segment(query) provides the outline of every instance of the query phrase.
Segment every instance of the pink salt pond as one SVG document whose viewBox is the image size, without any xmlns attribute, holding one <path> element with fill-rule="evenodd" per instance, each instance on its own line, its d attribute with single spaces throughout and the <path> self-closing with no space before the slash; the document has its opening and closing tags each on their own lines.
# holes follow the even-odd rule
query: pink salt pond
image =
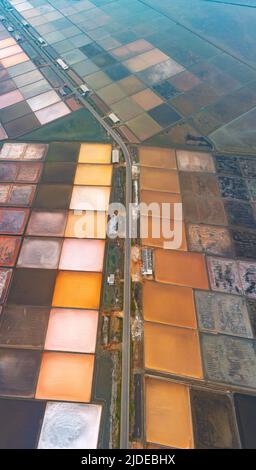
<svg viewBox="0 0 256 470">
<path fill-rule="evenodd" d="M 104 253 L 105 243 L 103 240 L 93 240 L 71 239 L 66 239 L 63 244 L 60 261 L 59 269 L 64 270 L 82 271 L 86 271 L 101 272 L 103 268 Z"/>
<path fill-rule="evenodd" d="M 0 40 L 0 50 L 10 46 L 16 45 L 16 41 L 12 38 L 5 38 L 7 39 Z"/>
<path fill-rule="evenodd" d="M 100 211 L 104 211 L 108 210 L 109 201 L 110 193 L 110 188 L 108 187 L 79 186 L 75 186 L 73 189 L 71 202 L 70 209 L 77 210 L 87 210 Z"/>
<path fill-rule="evenodd" d="M 98 312 L 92 310 L 74 309 L 62 309 L 54 308 L 51 310 L 45 344 L 45 350 L 65 351 L 85 353 L 95 353 L 98 319 Z"/>
<path fill-rule="evenodd" d="M 17 54 L 21 52 L 23 52 L 19 45 L 13 45 L 8 47 L 0 49 L 0 59 L 5 59 L 3 58 L 9 57 L 13 55 Z"/>
<path fill-rule="evenodd" d="M 39 111 L 35 112 L 35 114 L 40 123 L 41 124 L 45 124 L 52 121 L 60 118 L 61 117 L 65 116 L 70 113 L 70 111 L 68 107 L 62 102 L 59 102 L 52 105 L 39 110 Z"/>
<path fill-rule="evenodd" d="M 19 90 L 17 90 L 1 95 L 0 98 L 0 109 L 2 109 L 8 107 L 17 103 L 23 100 L 23 97 Z"/>
<path fill-rule="evenodd" d="M 24 52 L 20 52 L 22 53 L 15 54 L 0 60 L 0 65 L 1 65 L 5 68 L 11 67 L 27 61 L 29 60 L 29 58 Z"/>
</svg>

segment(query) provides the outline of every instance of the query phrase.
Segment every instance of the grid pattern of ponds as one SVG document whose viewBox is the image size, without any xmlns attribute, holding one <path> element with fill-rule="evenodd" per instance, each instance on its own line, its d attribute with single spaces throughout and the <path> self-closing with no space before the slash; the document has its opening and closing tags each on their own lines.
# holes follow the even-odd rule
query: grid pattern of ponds
<svg viewBox="0 0 256 470">
<path fill-rule="evenodd" d="M 186 143 L 187 136 L 211 136 L 217 144 L 225 146 L 227 142 L 232 145 L 228 135 L 232 131 L 232 138 L 238 146 L 248 146 L 245 141 L 240 141 L 243 128 L 253 125 L 256 100 L 255 80 L 256 73 L 252 66 L 251 53 L 253 45 L 249 44 L 247 49 L 241 51 L 244 37 L 237 11 L 224 6 L 210 6 L 194 0 L 193 7 L 198 14 L 189 14 L 184 2 L 164 2 L 132 0 L 129 4 L 124 0 L 113 1 L 83 0 L 70 3 L 66 0 L 48 1 L 34 0 L 28 1 L 12 0 L 12 4 L 45 40 L 96 93 L 95 102 L 102 107 L 103 114 L 111 110 L 117 114 L 122 121 L 121 131 L 131 142 L 143 141 L 157 135 L 162 135 L 161 139 L 168 142 Z M 225 29 L 232 31 L 236 30 L 240 40 L 231 42 L 232 36 L 227 38 L 227 45 L 218 35 L 218 19 L 225 8 L 229 8 L 224 20 L 233 25 Z M 235 132 L 232 126 L 227 134 L 223 127 L 241 115 L 244 115 L 238 127 L 239 132 Z M 202 18 L 201 22 L 196 22 L 193 18 Z M 201 25 L 207 25 L 206 32 Z M 211 8 L 211 16 L 206 12 Z"/>
<path fill-rule="evenodd" d="M 67 115 L 71 112 L 70 108 L 62 101 L 59 95 L 41 72 L 37 69 L 35 65 L 17 42 L 7 31 L 1 23 L 0 28 L 0 133 L 0 140 L 10 137 L 11 138 L 19 136 L 50 122 Z"/>
<path fill-rule="evenodd" d="M 1 186 L 0 219 L 0 292 L 1 313 L 0 320 L 0 410 L 2 428 L 0 435 L 0 448 L 97 448 L 102 406 L 91 402 L 96 343 L 106 236 L 106 217 L 111 185 L 111 145 L 53 143 L 49 145 L 17 143 L 5 143 L 0 152 L 0 176 Z M 92 198 L 100 201 L 98 225 L 95 229 L 91 203 Z"/>
<path fill-rule="evenodd" d="M 253 156 L 213 155 L 208 153 L 141 147 L 140 152 L 141 173 L 140 178 L 142 202 L 183 202 L 183 242 L 179 250 L 164 249 L 164 238 L 156 239 L 150 234 L 142 240 L 142 244 L 154 248 L 154 277 L 143 282 L 144 346 L 146 378 L 145 386 L 146 438 L 149 446 L 155 445 L 184 448 L 219 448 L 256 447 L 251 430 L 254 413 L 256 384 L 254 372 L 256 364 L 255 331 L 256 294 L 255 279 L 256 272 L 255 205 L 255 160 Z M 158 178 L 151 177 L 151 171 L 155 176 L 159 173 Z M 165 220 L 160 215 L 163 225 Z"/>
</svg>

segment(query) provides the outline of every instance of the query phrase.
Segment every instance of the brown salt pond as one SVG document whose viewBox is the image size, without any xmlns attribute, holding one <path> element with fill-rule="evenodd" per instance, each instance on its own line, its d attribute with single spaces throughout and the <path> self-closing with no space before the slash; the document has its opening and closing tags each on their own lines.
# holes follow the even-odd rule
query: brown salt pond
<svg viewBox="0 0 256 470">
<path fill-rule="evenodd" d="M 177 158 L 179 170 L 186 171 L 195 171 L 202 172 L 215 173 L 215 169 L 213 159 L 211 154 L 202 152 L 193 152 L 189 151 L 177 150 Z"/>
<path fill-rule="evenodd" d="M 17 266 L 21 267 L 32 268 L 53 269 L 57 268 L 61 250 L 62 240 L 55 238 L 52 239 L 48 238 L 24 238 L 18 261 Z"/>
<path fill-rule="evenodd" d="M 151 66 L 158 64 L 167 60 L 168 56 L 158 49 L 153 49 L 151 50 L 143 53 L 133 58 L 129 59 L 124 62 L 124 64 L 130 71 L 135 72 L 139 72 L 148 68 Z"/>
<path fill-rule="evenodd" d="M 199 339 L 197 331 L 189 329 L 163 325 L 156 323 L 145 322 L 144 327 L 145 359 L 145 368 L 165 372 L 180 376 L 193 377 L 199 379 L 203 378 L 200 350 Z"/>
<path fill-rule="evenodd" d="M 171 222 L 167 219 L 156 217 L 148 217 L 142 216 L 140 220 L 140 234 L 143 245 L 155 247 L 164 248 L 164 243 L 167 242 L 169 243 L 175 241 L 170 231 L 177 231 L 180 227 L 181 222 Z M 182 239 L 179 247 L 175 245 L 175 249 L 185 251 L 187 251 L 187 244 L 186 237 L 185 224 L 182 223 Z"/>
<path fill-rule="evenodd" d="M 187 449 L 193 448 L 193 436 L 188 387 L 184 385 L 147 377 L 146 382 L 146 438 L 147 442 L 155 443 L 174 448 Z"/>
<path fill-rule="evenodd" d="M 17 182 L 29 182 L 34 183 L 38 182 L 41 173 L 42 167 L 41 163 L 28 163 L 24 164 L 20 163 L 22 164 L 17 164 L 18 173 L 17 176 Z"/>
<path fill-rule="evenodd" d="M 147 41 L 143 39 L 139 39 L 139 40 L 131 42 L 115 49 L 111 52 L 115 57 L 124 59 L 147 51 L 154 48 L 153 47 L 148 41 Z"/>
<path fill-rule="evenodd" d="M 167 169 L 172 170 L 177 168 L 175 152 L 174 150 L 170 149 L 154 147 L 141 147 L 139 151 L 139 157 L 141 166 L 145 166 L 150 167 Z"/>
<path fill-rule="evenodd" d="M 159 105 L 163 102 L 158 95 L 157 95 L 149 89 L 144 90 L 140 91 L 139 92 L 132 96 L 132 100 L 142 108 L 147 111 Z"/>
<path fill-rule="evenodd" d="M 141 167 L 141 171 L 140 178 L 141 189 L 151 190 L 158 191 L 164 191 L 174 193 L 180 193 L 178 173 L 175 171 L 163 169 L 150 168 L 146 167 Z"/>
<path fill-rule="evenodd" d="M 0 208 L 0 234 L 11 234 L 9 235 L 17 234 L 22 234 L 24 230 L 29 214 L 29 209 L 13 208 L 8 209 L 4 208 Z"/>
<path fill-rule="evenodd" d="M 165 217 L 165 214 L 163 214 L 160 207 L 163 203 L 172 205 L 171 206 L 171 219 L 174 219 L 174 204 L 177 204 L 182 202 L 181 197 L 179 194 L 173 194 L 168 192 L 164 192 L 147 190 L 141 190 L 140 195 L 140 202 L 149 205 L 153 203 L 157 204 L 160 211 L 159 216 Z M 144 215 L 146 214 L 146 208 L 141 207 L 141 214 Z M 156 214 L 153 215 L 156 216 Z M 173 213 L 173 218 L 172 216 Z"/>
<path fill-rule="evenodd" d="M 191 328 L 195 329 L 197 326 L 195 308 L 193 296 L 193 291 L 191 288 L 174 286 L 168 285 L 146 280 L 143 285 L 143 307 L 144 319 L 148 321 L 183 327 Z"/>
<path fill-rule="evenodd" d="M 3 146 L 0 152 L 0 160 L 25 160 L 27 161 L 42 160 L 47 150 L 48 146 L 44 144 L 34 144 L 16 143 L 12 143 L 7 142 Z"/>
<path fill-rule="evenodd" d="M 34 210 L 31 214 L 26 233 L 33 236 L 46 236 L 63 237 L 65 228 L 66 220 L 67 216 L 65 211 L 52 211 Z"/>
<path fill-rule="evenodd" d="M 187 253 L 157 249 L 155 252 L 155 277 L 157 281 L 165 283 L 176 284 L 178 285 L 201 289 L 208 289 L 209 287 L 204 255 L 193 253 Z"/>
<path fill-rule="evenodd" d="M 3 160 L 21 160 L 23 157 L 25 153 L 27 148 L 27 144 L 21 143 L 12 143 L 6 142 L 1 149 L 0 154 L 0 159 Z"/>
<path fill-rule="evenodd" d="M 0 266 L 6 266 L 10 267 L 14 265 L 18 254 L 21 241 L 20 237 L 2 236 L 0 236 Z"/>
</svg>

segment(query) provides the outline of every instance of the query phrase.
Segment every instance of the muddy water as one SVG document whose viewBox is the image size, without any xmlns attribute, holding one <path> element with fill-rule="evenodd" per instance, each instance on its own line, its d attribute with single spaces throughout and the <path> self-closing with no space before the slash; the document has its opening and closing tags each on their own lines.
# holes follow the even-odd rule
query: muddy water
<svg viewBox="0 0 256 470">
<path fill-rule="evenodd" d="M 144 324 L 145 344 L 145 364 L 146 368 L 166 372 L 177 375 L 198 378 L 202 378 L 203 376 L 201 361 L 199 341 L 198 333 L 196 331 L 187 329 L 147 322 Z"/>
<path fill-rule="evenodd" d="M 172 170 L 158 169 L 145 167 L 141 167 L 141 174 L 140 179 L 141 189 L 147 190 L 164 191 L 174 193 L 180 193 L 179 181 L 177 172 Z"/>
<path fill-rule="evenodd" d="M 140 233 L 143 246 L 144 245 L 154 247 L 164 248 L 165 242 L 171 242 L 174 240 L 173 233 L 177 225 L 177 229 L 179 227 L 177 224 L 175 226 L 174 222 L 170 222 L 168 219 L 153 217 L 148 217 L 142 216 L 140 220 Z M 185 228 L 185 224 L 182 224 L 182 239 L 179 247 L 177 247 L 178 250 L 187 251 L 187 245 Z"/>
<path fill-rule="evenodd" d="M 193 296 L 193 292 L 191 288 L 167 285 L 151 281 L 145 281 L 143 288 L 143 305 L 144 319 L 149 321 L 178 326 L 182 327 L 195 328 L 197 327 L 194 301 Z"/>
<path fill-rule="evenodd" d="M 208 280 L 204 256 L 196 253 L 171 252 L 166 250 L 157 249 L 155 252 L 155 276 L 157 281 L 202 289 L 208 289 Z M 194 269 L 190 269 L 192 265 Z"/>
<path fill-rule="evenodd" d="M 139 154 L 140 162 L 141 166 L 145 166 L 150 167 L 167 169 L 171 170 L 177 168 L 175 152 L 174 150 L 170 149 L 151 147 L 141 147 Z"/>
<path fill-rule="evenodd" d="M 187 449 L 193 447 L 193 437 L 189 401 L 189 392 L 186 386 L 152 378 L 146 378 L 146 438 L 148 442 L 165 445 L 170 447 Z"/>
</svg>

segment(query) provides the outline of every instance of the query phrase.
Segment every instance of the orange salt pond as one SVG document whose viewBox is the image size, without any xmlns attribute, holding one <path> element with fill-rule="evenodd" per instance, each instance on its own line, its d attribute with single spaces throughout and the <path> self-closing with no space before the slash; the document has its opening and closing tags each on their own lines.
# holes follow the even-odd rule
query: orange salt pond
<svg viewBox="0 0 256 470">
<path fill-rule="evenodd" d="M 57 276 L 52 304 L 52 305 L 56 307 L 82 308 L 89 309 L 99 309 L 102 275 L 99 273 L 91 273 L 64 271 L 60 271 Z"/>
<path fill-rule="evenodd" d="M 43 355 L 36 392 L 35 397 L 38 399 L 61 400 L 83 402 L 89 402 L 91 397 L 92 377 L 93 377 L 94 355 L 61 353 L 57 352 L 44 352 Z"/>
<path fill-rule="evenodd" d="M 109 186 L 111 185 L 112 175 L 112 165 L 108 165 L 78 164 L 76 172 L 74 184 L 76 185 Z"/>
<path fill-rule="evenodd" d="M 91 238 L 106 239 L 107 217 L 106 212 L 80 211 L 69 211 L 67 223 L 65 233 L 65 237 L 76 238 Z"/>
<path fill-rule="evenodd" d="M 175 193 L 180 193 L 179 180 L 177 171 L 143 167 L 141 167 L 140 181 L 141 189 L 153 190 L 158 191 L 163 191 Z"/>
<path fill-rule="evenodd" d="M 183 385 L 147 377 L 146 380 L 146 438 L 147 442 L 155 443 L 170 447 L 184 449 L 189 449 L 193 448 L 193 439 L 192 422 L 191 418 L 188 387 Z"/>
<path fill-rule="evenodd" d="M 164 325 L 156 323 L 145 322 L 144 327 L 145 361 L 145 368 L 169 373 L 180 376 L 193 377 L 198 379 L 203 378 L 198 333 L 194 330 Z"/>
<path fill-rule="evenodd" d="M 86 210 L 103 211 L 107 211 L 108 209 L 110 194 L 110 187 L 106 187 L 100 186 L 102 187 L 84 186 L 74 186 L 70 205 L 70 209 L 77 210 Z"/>
<path fill-rule="evenodd" d="M 193 253 L 186 253 L 175 251 L 156 249 L 155 252 L 155 279 L 160 282 L 169 283 L 201 289 L 208 289 L 208 280 L 204 255 Z"/>
<path fill-rule="evenodd" d="M 134 95 L 132 95 L 132 100 L 136 103 L 142 108 L 147 111 L 150 110 L 163 103 L 163 100 L 157 95 L 149 89 L 145 89 L 145 90 L 140 91 Z"/>
<path fill-rule="evenodd" d="M 146 204 L 150 204 L 155 202 L 159 204 L 166 203 L 173 204 L 182 202 L 181 196 L 178 194 L 173 194 L 169 192 L 148 190 L 141 190 L 140 195 L 140 201 L 145 203 Z"/>
<path fill-rule="evenodd" d="M 112 147 L 110 144 L 91 144 L 85 143 L 87 144 L 81 144 L 79 156 L 78 161 L 80 163 L 106 164 L 111 163 L 111 159 Z"/>
<path fill-rule="evenodd" d="M 143 166 L 158 168 L 169 169 L 169 170 L 177 168 L 176 161 L 175 151 L 171 149 L 160 148 L 154 147 L 140 147 L 139 153 L 140 165 Z"/>
<path fill-rule="evenodd" d="M 192 288 L 173 286 L 146 280 L 143 285 L 143 307 L 144 319 L 149 321 L 162 323 L 165 324 L 191 328 L 197 328 L 195 308 Z"/>
<path fill-rule="evenodd" d="M 179 194 L 174 194 L 166 192 L 155 191 L 147 190 L 142 190 L 140 194 L 140 202 L 147 205 L 156 204 L 158 205 L 159 215 L 159 216 L 166 217 L 162 212 L 161 204 L 165 203 L 170 204 L 170 209 L 169 213 L 168 212 L 168 217 L 169 219 L 169 215 L 170 212 L 170 218 L 173 219 L 174 217 L 174 204 L 177 204 L 182 202 L 181 197 Z M 146 209 L 142 205 L 141 210 L 141 214 L 144 215 L 147 213 Z M 175 217 L 178 219 L 180 218 Z"/>
<path fill-rule="evenodd" d="M 142 244 L 143 245 L 154 247 L 164 248 L 164 242 L 173 242 L 174 240 L 173 235 L 169 232 L 175 231 L 176 235 L 181 223 L 176 222 L 175 224 L 167 219 L 163 219 L 158 217 L 148 217 L 142 216 L 140 220 L 140 233 Z M 182 223 L 182 237 L 181 242 L 179 247 L 175 245 L 175 249 L 178 250 L 187 251 L 187 244 L 186 237 L 185 224 Z M 171 213 L 173 215 L 172 210 Z"/>
</svg>

